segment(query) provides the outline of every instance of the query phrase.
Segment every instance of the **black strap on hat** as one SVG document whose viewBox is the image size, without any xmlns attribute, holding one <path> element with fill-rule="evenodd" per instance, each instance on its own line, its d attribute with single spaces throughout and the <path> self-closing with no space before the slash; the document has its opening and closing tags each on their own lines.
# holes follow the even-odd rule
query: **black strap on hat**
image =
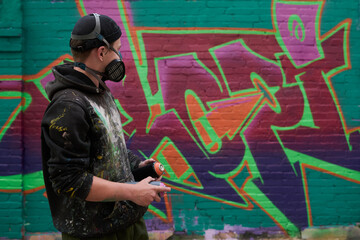
<svg viewBox="0 0 360 240">
<path fill-rule="evenodd" d="M 100 19 L 100 15 L 97 13 L 93 13 L 93 15 L 95 18 L 95 26 L 92 32 L 88 34 L 84 35 L 71 34 L 71 38 L 77 40 L 86 40 L 97 39 L 105 43 L 109 49 L 113 50 L 119 57 L 121 60 L 122 58 L 122 57 L 109 43 L 100 33 L 101 31 Z"/>
<path fill-rule="evenodd" d="M 110 45 L 106 39 L 100 34 L 101 30 L 100 19 L 100 15 L 97 13 L 93 13 L 93 15 L 95 18 L 95 27 L 91 33 L 85 35 L 81 35 L 71 34 L 71 38 L 77 40 L 87 40 L 96 39 L 96 38 L 104 42 L 110 49 Z"/>
</svg>

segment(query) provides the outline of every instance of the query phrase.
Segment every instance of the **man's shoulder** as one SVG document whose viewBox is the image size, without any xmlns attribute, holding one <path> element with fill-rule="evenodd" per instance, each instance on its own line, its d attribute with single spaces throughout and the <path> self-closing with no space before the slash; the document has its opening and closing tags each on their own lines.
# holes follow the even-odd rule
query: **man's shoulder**
<svg viewBox="0 0 360 240">
<path fill-rule="evenodd" d="M 62 106 L 67 105 L 75 105 L 73 104 L 80 106 L 85 112 L 88 107 L 89 103 L 84 93 L 80 91 L 75 89 L 67 88 L 68 89 L 63 89 L 59 91 L 55 94 L 48 107 L 48 109 L 52 107 L 52 108 L 56 107 L 60 105 Z"/>
<path fill-rule="evenodd" d="M 68 101 L 72 101 L 81 103 L 85 103 L 86 98 L 84 93 L 82 91 L 70 88 L 66 88 L 59 91 L 55 94 L 51 102 Z"/>
</svg>

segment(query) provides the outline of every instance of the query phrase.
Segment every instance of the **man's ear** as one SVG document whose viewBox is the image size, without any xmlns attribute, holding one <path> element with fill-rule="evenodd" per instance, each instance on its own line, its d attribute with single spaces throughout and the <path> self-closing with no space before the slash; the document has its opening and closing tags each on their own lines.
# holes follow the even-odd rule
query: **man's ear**
<svg viewBox="0 0 360 240">
<path fill-rule="evenodd" d="M 105 54 L 105 50 L 106 50 L 104 46 L 100 46 L 102 47 L 97 48 L 97 55 L 100 60 L 103 61 L 103 58 Z"/>
</svg>

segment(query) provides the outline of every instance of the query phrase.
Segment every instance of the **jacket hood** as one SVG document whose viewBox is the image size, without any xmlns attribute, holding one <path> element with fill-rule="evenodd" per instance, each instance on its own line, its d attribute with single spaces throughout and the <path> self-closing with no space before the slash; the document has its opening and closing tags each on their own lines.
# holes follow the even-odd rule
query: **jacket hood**
<svg viewBox="0 0 360 240">
<path fill-rule="evenodd" d="M 65 64 L 56 66 L 52 68 L 52 71 L 56 80 L 47 83 L 45 89 L 49 99 L 51 101 L 54 96 L 58 91 L 69 88 L 78 90 L 83 92 L 94 93 L 99 93 L 102 91 L 100 88 L 96 87 L 94 83 L 87 76 L 80 72 L 73 69 L 73 64 Z"/>
</svg>

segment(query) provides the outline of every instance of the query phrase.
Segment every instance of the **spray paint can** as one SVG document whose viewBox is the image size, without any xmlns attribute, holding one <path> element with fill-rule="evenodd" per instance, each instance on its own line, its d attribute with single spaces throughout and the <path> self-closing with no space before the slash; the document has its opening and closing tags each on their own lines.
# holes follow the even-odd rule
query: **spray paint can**
<svg viewBox="0 0 360 240">
<path fill-rule="evenodd" d="M 133 173 L 135 181 L 140 181 L 145 178 L 149 176 L 155 178 L 159 178 L 163 174 L 165 169 L 164 169 L 163 165 L 158 162 L 154 162 L 152 163 L 147 165 L 143 167 L 135 169 L 132 173 Z"/>
<path fill-rule="evenodd" d="M 167 186 L 163 183 L 159 181 L 153 181 L 148 184 L 150 184 L 156 186 L 166 187 Z M 158 193 L 161 198 L 164 197 L 165 193 L 164 192 L 160 192 Z M 139 182 L 125 182 L 128 184 L 136 184 Z"/>
</svg>

